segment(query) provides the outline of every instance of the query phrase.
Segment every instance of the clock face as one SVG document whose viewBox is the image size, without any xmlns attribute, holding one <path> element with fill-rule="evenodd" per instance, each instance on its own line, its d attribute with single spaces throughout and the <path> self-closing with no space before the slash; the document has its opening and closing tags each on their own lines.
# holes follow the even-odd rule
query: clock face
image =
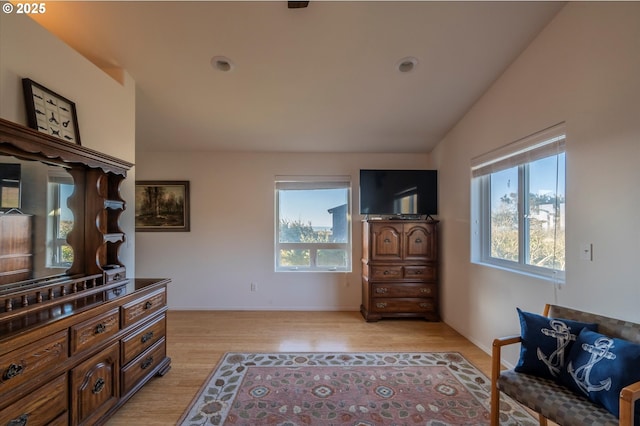
<svg viewBox="0 0 640 426">
<path fill-rule="evenodd" d="M 37 126 L 39 131 L 59 138 L 69 142 L 77 143 L 75 124 L 72 113 L 72 107 L 70 103 L 53 96 L 35 86 L 32 87 Z"/>
</svg>

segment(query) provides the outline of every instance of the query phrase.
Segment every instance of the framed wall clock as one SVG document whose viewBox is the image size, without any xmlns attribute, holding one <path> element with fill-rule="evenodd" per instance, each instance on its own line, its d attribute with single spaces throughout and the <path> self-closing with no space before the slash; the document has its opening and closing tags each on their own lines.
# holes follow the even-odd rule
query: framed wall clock
<svg viewBox="0 0 640 426">
<path fill-rule="evenodd" d="M 73 143 L 81 145 L 75 103 L 37 83 L 27 77 L 22 80 L 27 111 L 28 126 L 41 132 L 61 139 L 67 142 Z"/>
</svg>

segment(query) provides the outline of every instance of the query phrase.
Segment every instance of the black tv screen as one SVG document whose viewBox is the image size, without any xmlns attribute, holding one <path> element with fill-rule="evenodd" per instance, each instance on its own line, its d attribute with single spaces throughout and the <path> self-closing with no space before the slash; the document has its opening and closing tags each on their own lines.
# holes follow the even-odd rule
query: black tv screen
<svg viewBox="0 0 640 426">
<path fill-rule="evenodd" d="M 437 215 L 437 170 L 380 170 L 362 169 L 360 173 L 360 213 L 364 215 Z"/>
</svg>

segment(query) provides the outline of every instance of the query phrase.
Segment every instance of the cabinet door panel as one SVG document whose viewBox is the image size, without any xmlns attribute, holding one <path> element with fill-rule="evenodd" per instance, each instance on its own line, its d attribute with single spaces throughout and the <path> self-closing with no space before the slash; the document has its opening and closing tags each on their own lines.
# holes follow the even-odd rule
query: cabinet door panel
<svg viewBox="0 0 640 426">
<path fill-rule="evenodd" d="M 72 407 L 72 424 L 91 424 L 117 403 L 119 396 L 119 344 L 116 343 L 76 367 L 71 371 Z"/>
<path fill-rule="evenodd" d="M 402 225 L 376 224 L 372 224 L 372 253 L 371 260 L 401 260 L 402 256 L 401 250 L 402 230 Z"/>
<path fill-rule="evenodd" d="M 435 225 L 429 224 L 413 224 L 409 225 L 405 225 L 405 235 L 404 260 L 437 261 L 437 244 L 435 230 Z"/>
</svg>

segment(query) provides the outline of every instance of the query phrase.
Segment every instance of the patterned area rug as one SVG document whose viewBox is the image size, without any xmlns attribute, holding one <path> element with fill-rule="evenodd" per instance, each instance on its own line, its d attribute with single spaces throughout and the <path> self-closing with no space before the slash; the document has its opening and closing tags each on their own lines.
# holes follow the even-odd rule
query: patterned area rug
<svg viewBox="0 0 640 426">
<path fill-rule="evenodd" d="M 453 425 L 489 425 L 490 380 L 457 352 L 434 353 L 229 353 L 224 356 L 178 424 L 183 426 L 200 425 L 287 425 L 347 425 L 351 426 L 414 425 L 442 426 Z M 501 425 L 538 425 L 537 421 L 517 404 L 503 396 L 501 403 Z"/>
</svg>

